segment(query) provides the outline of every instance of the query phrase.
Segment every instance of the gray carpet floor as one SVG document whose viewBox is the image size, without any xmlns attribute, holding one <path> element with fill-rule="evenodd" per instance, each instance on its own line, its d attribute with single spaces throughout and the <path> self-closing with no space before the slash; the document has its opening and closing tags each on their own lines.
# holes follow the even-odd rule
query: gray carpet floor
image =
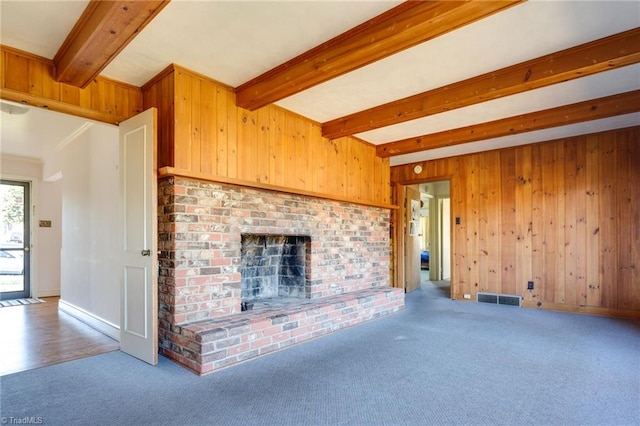
<svg viewBox="0 0 640 426">
<path fill-rule="evenodd" d="M 404 311 L 199 378 L 161 356 L 159 366 L 151 367 L 118 351 L 0 378 L 0 415 L 6 424 L 27 418 L 51 425 L 407 425 L 640 425 L 640 321 L 609 318 L 449 300 L 445 283 L 424 283 L 422 288 L 408 295 Z"/>
</svg>

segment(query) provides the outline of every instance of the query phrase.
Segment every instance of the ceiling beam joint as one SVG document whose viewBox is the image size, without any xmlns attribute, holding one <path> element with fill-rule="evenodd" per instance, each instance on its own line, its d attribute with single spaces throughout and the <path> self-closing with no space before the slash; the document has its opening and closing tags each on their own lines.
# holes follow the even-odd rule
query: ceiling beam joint
<svg viewBox="0 0 640 426">
<path fill-rule="evenodd" d="M 171 0 L 135 1 L 110 1 L 91 0 L 53 59 L 56 71 L 55 79 L 59 82 L 82 88 L 86 87 L 134 38 Z"/>
</svg>

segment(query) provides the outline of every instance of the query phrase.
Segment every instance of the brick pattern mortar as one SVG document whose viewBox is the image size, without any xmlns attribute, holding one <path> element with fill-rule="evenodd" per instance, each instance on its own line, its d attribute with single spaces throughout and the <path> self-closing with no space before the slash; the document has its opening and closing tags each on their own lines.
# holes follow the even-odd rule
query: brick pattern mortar
<svg viewBox="0 0 640 426">
<path fill-rule="evenodd" d="M 303 196 L 176 177 L 170 177 L 159 181 L 159 246 L 160 252 L 159 305 L 160 348 L 168 348 L 177 341 L 175 327 L 212 320 L 240 313 L 241 293 L 241 234 L 301 235 L 310 237 L 311 242 L 305 277 L 311 299 L 354 293 L 364 290 L 389 288 L 389 237 L 390 211 L 386 209 L 320 199 Z"/>
</svg>

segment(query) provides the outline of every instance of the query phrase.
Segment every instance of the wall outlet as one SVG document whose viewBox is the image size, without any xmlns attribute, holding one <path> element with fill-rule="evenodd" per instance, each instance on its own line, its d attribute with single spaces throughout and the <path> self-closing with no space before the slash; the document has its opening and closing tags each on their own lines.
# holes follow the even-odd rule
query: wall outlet
<svg viewBox="0 0 640 426">
<path fill-rule="evenodd" d="M 463 295 L 464 299 L 471 299 L 471 295 L 469 294 L 465 294 Z"/>
<path fill-rule="evenodd" d="M 527 289 L 529 290 L 533 290 L 534 288 L 534 282 L 532 281 L 528 281 L 527 285 Z"/>
</svg>

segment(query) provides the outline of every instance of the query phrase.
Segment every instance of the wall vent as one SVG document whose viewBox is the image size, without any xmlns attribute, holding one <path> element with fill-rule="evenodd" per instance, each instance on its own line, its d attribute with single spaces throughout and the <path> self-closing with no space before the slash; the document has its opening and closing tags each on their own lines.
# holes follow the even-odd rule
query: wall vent
<svg viewBox="0 0 640 426">
<path fill-rule="evenodd" d="M 517 306 L 520 307 L 522 303 L 522 296 L 510 295 L 499 294 L 487 293 L 477 293 L 477 302 L 497 304 L 513 306 Z"/>
</svg>

